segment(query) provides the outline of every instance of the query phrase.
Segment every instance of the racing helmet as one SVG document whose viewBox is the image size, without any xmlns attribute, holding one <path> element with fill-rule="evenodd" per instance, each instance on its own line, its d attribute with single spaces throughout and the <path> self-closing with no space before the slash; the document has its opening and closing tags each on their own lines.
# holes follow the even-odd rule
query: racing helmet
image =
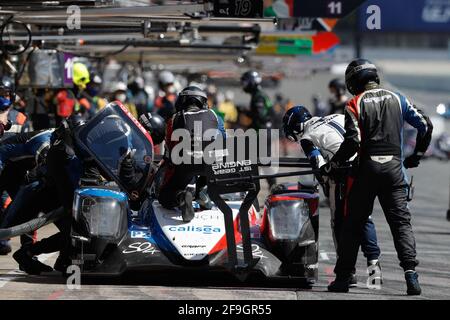
<svg viewBox="0 0 450 320">
<path fill-rule="evenodd" d="M 2 76 L 0 80 L 0 111 L 3 111 L 7 109 L 10 105 L 14 103 L 16 97 L 15 92 L 15 84 L 13 79 L 8 76 Z M 5 95 L 9 95 L 9 99 L 5 98 Z"/>
<path fill-rule="evenodd" d="M 345 80 L 348 91 L 353 95 L 357 95 L 364 91 L 367 84 L 371 82 L 375 83 L 380 84 L 380 80 L 376 66 L 368 60 L 364 59 L 356 59 L 349 64 L 346 70 L 345 75 Z"/>
<path fill-rule="evenodd" d="M 84 120 L 82 116 L 78 114 L 71 114 L 66 120 L 70 130 L 73 131 L 86 124 L 86 120 Z"/>
<path fill-rule="evenodd" d="M 331 89 L 334 88 L 338 96 L 342 96 L 345 95 L 346 90 L 346 86 L 344 82 L 340 79 L 338 78 L 336 78 L 330 81 L 328 86 L 330 90 Z"/>
<path fill-rule="evenodd" d="M 190 106 L 195 105 L 201 109 L 207 109 L 208 107 L 207 103 L 208 99 L 207 94 L 197 86 L 188 86 L 182 90 L 179 94 L 175 103 L 175 107 L 177 112 L 184 110 Z"/>
<path fill-rule="evenodd" d="M 76 61 L 73 65 L 73 83 L 77 86 L 85 90 L 87 83 L 91 82 L 90 81 L 90 76 L 89 71 L 86 65 L 82 63 Z"/>
<path fill-rule="evenodd" d="M 262 82 L 262 78 L 258 72 L 253 70 L 252 70 L 245 72 L 241 77 L 241 79 L 240 79 L 243 90 L 248 93 L 254 91 Z"/>
<path fill-rule="evenodd" d="M 304 131 L 304 126 L 306 122 L 312 118 L 312 116 L 308 110 L 303 106 L 295 106 L 287 111 L 283 118 L 283 129 L 286 137 L 290 140 L 295 142 L 298 141 L 298 135 L 302 135 Z"/>
<path fill-rule="evenodd" d="M 156 114 L 147 113 L 143 114 L 139 117 L 139 121 L 144 128 L 149 132 L 155 145 L 162 143 L 164 140 L 166 132 L 166 123 L 164 119 L 160 115 Z"/>
</svg>

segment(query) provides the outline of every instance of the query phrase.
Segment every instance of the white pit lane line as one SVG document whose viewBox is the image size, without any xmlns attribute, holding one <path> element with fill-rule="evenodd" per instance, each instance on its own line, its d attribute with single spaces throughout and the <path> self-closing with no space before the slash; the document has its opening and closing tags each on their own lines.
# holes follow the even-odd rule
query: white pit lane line
<svg viewBox="0 0 450 320">
<path fill-rule="evenodd" d="M 15 276 L 27 276 L 27 274 L 17 268 L 17 269 L 7 272 L 4 276 L 0 276 L 0 288 L 2 288 L 12 280 L 16 278 Z M 39 255 L 38 257 L 39 261 L 43 263 L 47 260 L 57 254 L 56 253 L 55 251 L 54 253 L 44 254 Z"/>
</svg>

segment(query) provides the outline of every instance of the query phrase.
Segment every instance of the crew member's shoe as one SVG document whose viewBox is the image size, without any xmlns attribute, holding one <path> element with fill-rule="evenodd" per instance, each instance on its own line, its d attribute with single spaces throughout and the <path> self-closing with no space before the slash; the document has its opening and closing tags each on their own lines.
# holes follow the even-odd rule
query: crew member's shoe
<svg viewBox="0 0 450 320">
<path fill-rule="evenodd" d="M 177 197 L 178 203 L 182 214 L 182 218 L 184 222 L 189 222 L 194 218 L 195 214 L 194 209 L 192 204 L 193 198 L 193 196 L 191 192 L 187 191 L 180 191 L 182 192 L 178 192 Z"/>
<path fill-rule="evenodd" d="M 349 288 L 352 288 L 357 286 L 357 278 L 356 274 L 351 274 L 351 276 L 349 280 Z"/>
<path fill-rule="evenodd" d="M 378 259 L 374 260 L 371 260 L 367 262 L 368 271 L 369 275 L 369 279 L 371 279 L 370 283 L 368 284 L 375 285 L 382 285 L 383 283 L 383 279 L 382 274 L 381 267 L 380 263 Z"/>
<path fill-rule="evenodd" d="M 328 285 L 328 290 L 329 292 L 346 293 L 349 291 L 350 281 L 350 277 L 348 278 L 336 278 L 336 280 L 335 280 Z"/>
<path fill-rule="evenodd" d="M 408 270 L 406 271 L 405 272 L 405 278 L 407 285 L 407 294 L 410 295 L 420 295 L 421 293 L 421 288 L 418 279 L 418 275 L 416 271 L 412 270 Z"/>
<path fill-rule="evenodd" d="M 53 269 L 60 272 L 64 275 L 66 275 L 67 271 L 67 269 L 71 264 L 72 266 L 72 261 L 68 258 L 59 255 L 55 262 Z"/>
<path fill-rule="evenodd" d="M 13 255 L 14 260 L 19 264 L 19 269 L 31 275 L 38 275 L 44 272 L 50 272 L 54 269 L 47 265 L 40 262 L 37 258 L 32 256 L 29 252 L 27 247 L 25 246 L 16 251 Z"/>
<path fill-rule="evenodd" d="M 8 255 L 12 250 L 10 243 L 8 240 L 0 240 L 0 255 Z"/>
</svg>

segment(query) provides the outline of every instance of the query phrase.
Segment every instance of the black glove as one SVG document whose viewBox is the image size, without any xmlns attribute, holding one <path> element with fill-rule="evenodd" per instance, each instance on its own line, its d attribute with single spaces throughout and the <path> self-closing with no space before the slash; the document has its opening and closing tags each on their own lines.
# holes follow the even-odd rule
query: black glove
<svg viewBox="0 0 450 320">
<path fill-rule="evenodd" d="M 323 176 L 333 176 L 334 172 L 335 167 L 336 169 L 336 164 L 332 162 L 329 162 L 324 165 L 320 167 L 320 174 Z"/>
<path fill-rule="evenodd" d="M 419 166 L 420 162 L 421 156 L 420 156 L 416 154 L 412 154 L 405 159 L 403 163 L 404 167 L 408 169 L 409 168 L 414 168 Z"/>
<path fill-rule="evenodd" d="M 134 154 L 136 153 L 136 149 L 132 149 L 128 148 L 129 149 L 121 148 L 121 151 L 122 155 L 119 159 L 119 166 L 133 166 L 134 162 Z"/>
</svg>

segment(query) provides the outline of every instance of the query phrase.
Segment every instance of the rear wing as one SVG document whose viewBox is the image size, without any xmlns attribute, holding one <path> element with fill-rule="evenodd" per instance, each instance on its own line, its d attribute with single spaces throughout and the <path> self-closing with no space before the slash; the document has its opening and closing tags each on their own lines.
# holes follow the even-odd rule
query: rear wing
<svg viewBox="0 0 450 320">
<path fill-rule="evenodd" d="M 245 147 L 245 152 L 242 154 L 231 154 L 227 148 L 218 152 L 221 156 L 215 158 L 213 163 L 205 166 L 205 173 L 207 177 L 208 193 L 211 199 L 218 207 L 224 215 L 225 229 L 226 233 L 228 260 L 229 268 L 236 272 L 245 272 L 253 268 L 257 263 L 259 259 L 255 259 L 252 254 L 252 250 L 248 212 L 251 206 L 257 198 L 260 190 L 260 185 L 259 180 L 274 177 L 283 177 L 305 175 L 316 173 L 312 170 L 307 170 L 281 173 L 269 175 L 259 175 L 258 170 L 259 166 L 264 166 L 277 165 L 281 167 L 289 167 L 312 168 L 308 159 L 282 158 L 273 161 L 267 164 L 262 164 L 257 157 L 252 157 L 249 155 L 250 145 L 250 140 L 248 136 L 237 136 L 227 138 L 226 146 L 236 145 L 243 142 L 238 140 L 244 139 Z M 237 255 L 235 228 L 234 227 L 232 210 L 221 196 L 221 195 L 236 192 L 247 192 L 239 210 L 240 231 L 242 236 L 243 262 Z"/>
</svg>

